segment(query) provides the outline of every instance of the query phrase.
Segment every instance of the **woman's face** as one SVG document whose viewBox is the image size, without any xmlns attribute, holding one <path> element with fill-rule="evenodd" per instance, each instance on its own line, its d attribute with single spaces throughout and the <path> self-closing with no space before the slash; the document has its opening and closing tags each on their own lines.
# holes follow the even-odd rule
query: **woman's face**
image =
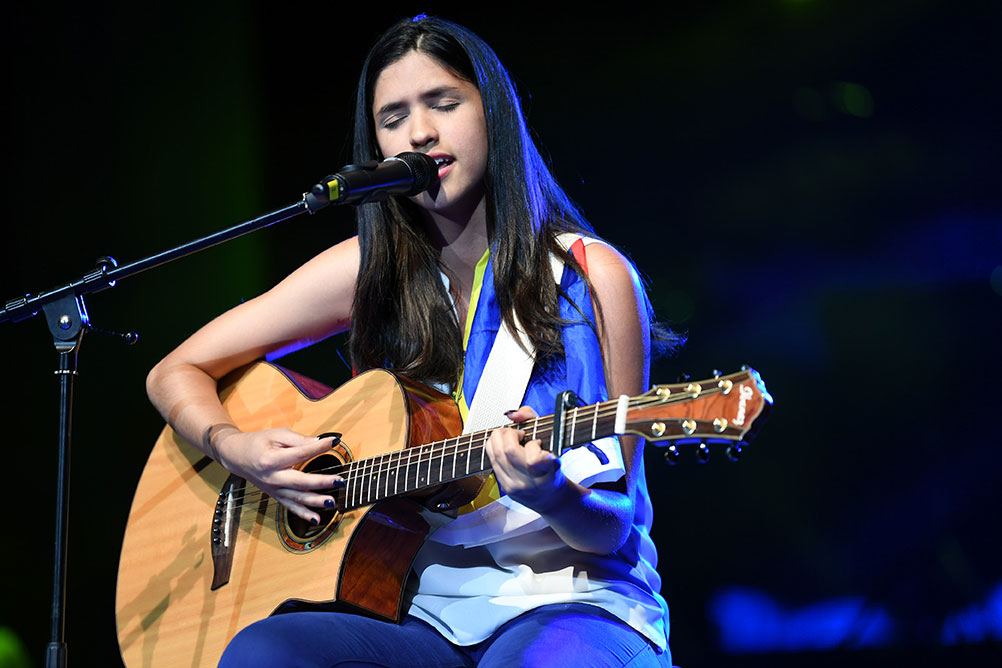
<svg viewBox="0 0 1002 668">
<path fill-rule="evenodd" d="M 471 212 L 484 198 L 484 178 L 487 162 L 487 137 L 482 101 L 477 88 L 471 83 L 458 77 L 433 58 L 418 51 L 412 51 L 382 70 L 375 83 L 372 109 L 377 142 L 384 157 L 391 157 L 407 150 L 428 154 L 439 162 L 439 184 L 411 199 L 425 209 L 445 214 Z"/>
</svg>

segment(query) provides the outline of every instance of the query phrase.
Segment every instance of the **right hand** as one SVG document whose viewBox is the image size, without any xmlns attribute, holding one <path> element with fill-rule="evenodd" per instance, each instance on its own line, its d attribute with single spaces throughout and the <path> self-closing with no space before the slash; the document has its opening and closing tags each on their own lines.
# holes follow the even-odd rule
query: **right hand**
<svg viewBox="0 0 1002 668">
<path fill-rule="evenodd" d="M 332 508 L 337 501 L 329 494 L 319 493 L 313 490 L 330 490 L 344 485 L 344 480 L 338 475 L 302 472 L 293 467 L 330 450 L 333 442 L 333 437 L 319 439 L 283 428 L 245 433 L 234 427 L 220 432 L 213 440 L 219 463 L 229 471 L 245 479 L 275 499 L 292 513 L 314 524 L 319 523 L 320 515 L 309 508 Z"/>
</svg>

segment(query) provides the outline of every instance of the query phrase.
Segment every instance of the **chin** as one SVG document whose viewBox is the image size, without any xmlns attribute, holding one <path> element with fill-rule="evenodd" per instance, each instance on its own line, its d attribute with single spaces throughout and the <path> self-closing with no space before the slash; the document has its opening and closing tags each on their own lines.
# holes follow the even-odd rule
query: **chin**
<svg viewBox="0 0 1002 668">
<path fill-rule="evenodd" d="M 462 216 L 471 216 L 483 202 L 485 196 L 483 188 L 476 188 L 446 181 L 448 182 L 438 184 L 430 190 L 411 198 L 414 203 L 430 213 L 435 213 L 457 219 Z"/>
</svg>

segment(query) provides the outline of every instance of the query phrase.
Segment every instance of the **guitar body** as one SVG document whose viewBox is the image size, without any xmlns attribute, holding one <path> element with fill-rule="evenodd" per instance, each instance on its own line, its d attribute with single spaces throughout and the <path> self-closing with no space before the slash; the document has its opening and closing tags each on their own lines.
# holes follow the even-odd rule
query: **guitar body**
<svg viewBox="0 0 1002 668">
<path fill-rule="evenodd" d="M 136 491 L 123 541 L 116 598 L 117 635 L 127 668 L 214 666 L 231 638 L 243 628 L 274 613 L 307 606 L 350 610 L 398 621 L 405 581 L 414 557 L 430 530 L 416 502 L 400 497 L 345 511 L 328 511 L 317 528 L 288 515 L 277 502 L 239 480 L 167 427 L 155 444 Z M 341 445 L 314 461 L 322 467 L 373 457 L 460 433 L 461 419 L 450 397 L 383 371 L 365 372 L 321 399 L 305 390 L 311 385 L 270 364 L 258 362 L 235 372 L 222 381 L 220 395 L 235 425 L 246 431 L 285 427 L 307 434 L 340 433 Z"/>
</svg>

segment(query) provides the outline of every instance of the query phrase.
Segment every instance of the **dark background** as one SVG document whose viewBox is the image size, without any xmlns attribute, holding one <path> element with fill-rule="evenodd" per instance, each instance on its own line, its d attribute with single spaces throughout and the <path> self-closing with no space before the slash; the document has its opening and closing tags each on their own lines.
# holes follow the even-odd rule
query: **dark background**
<svg viewBox="0 0 1002 668">
<path fill-rule="evenodd" d="M 559 178 L 604 236 L 624 248 L 648 278 L 659 316 L 690 338 L 680 354 L 655 362 L 656 382 L 749 364 L 761 372 L 777 403 L 771 419 L 741 463 L 684 461 L 668 468 L 653 447 L 647 453 L 665 595 L 671 604 L 673 658 L 683 666 L 836 665 L 988 665 L 999 657 L 1002 628 L 998 379 L 1002 373 L 1002 212 L 999 119 L 1000 11 L 994 2 L 764 0 L 696 3 L 645 10 L 594 4 L 563 12 L 507 3 L 481 6 L 292 3 L 173 3 L 163 10 L 137 4 L 13 4 L 2 10 L 5 216 L 0 255 L 0 300 L 80 276 L 103 254 L 127 263 L 287 204 L 322 176 L 348 162 L 352 95 L 365 50 L 391 21 L 423 10 L 465 23 L 493 45 L 516 79 L 532 127 Z M 86 299 L 93 324 L 140 331 L 142 341 L 132 349 L 92 334 L 83 346 L 75 409 L 67 632 L 72 665 L 117 665 L 114 590 L 119 546 L 133 489 L 162 423 L 144 396 L 144 374 L 169 348 L 217 313 L 267 288 L 313 254 L 353 233 L 351 210 L 331 210 L 291 221 L 130 279 Z M 49 637 L 57 407 L 56 357 L 42 318 L 0 325 L 0 366 L 7 394 L 1 456 L 9 503 L 0 564 L 0 649 L 20 646 L 37 667 Z M 286 364 L 334 385 L 348 376 L 334 339 L 287 358 Z"/>
</svg>

